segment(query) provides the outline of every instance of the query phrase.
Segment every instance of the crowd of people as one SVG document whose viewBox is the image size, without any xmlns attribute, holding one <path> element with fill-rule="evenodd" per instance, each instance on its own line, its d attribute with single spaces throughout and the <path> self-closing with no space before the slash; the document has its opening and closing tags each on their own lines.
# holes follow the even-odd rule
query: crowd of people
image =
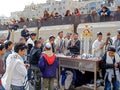
<svg viewBox="0 0 120 90">
<path fill-rule="evenodd" d="M 43 78 L 43 81 L 38 83 L 38 89 L 35 90 L 40 90 L 41 82 L 42 84 L 42 89 L 45 90 L 54 90 L 54 84 L 53 84 L 57 74 L 56 71 L 59 65 L 56 54 L 60 54 L 67 55 L 76 57 L 82 54 L 80 51 L 81 51 L 81 41 L 79 38 L 79 34 L 77 33 L 66 33 L 65 37 L 63 34 L 63 31 L 58 32 L 58 34 L 56 38 L 54 35 L 50 35 L 48 39 L 49 40 L 44 41 L 44 38 L 40 37 L 39 39 L 36 39 L 36 33 L 30 33 L 26 26 L 24 26 L 22 31 L 21 32 L 21 36 L 20 40 L 16 43 L 12 42 L 8 39 L 5 39 L 5 38 L 1 40 L 0 49 L 0 90 L 26 90 L 25 87 L 24 83 L 31 80 L 31 74 L 32 76 L 31 70 L 32 68 L 36 68 L 39 70 L 38 75 L 37 73 L 39 79 Z M 99 73 L 98 75 L 98 79 L 102 79 L 105 83 L 104 87 L 105 89 L 103 90 L 119 90 L 120 82 L 120 76 L 119 78 L 120 72 L 119 73 L 120 63 L 120 30 L 118 30 L 117 33 L 118 34 L 114 37 L 109 36 L 112 34 L 108 33 L 107 33 L 105 42 L 102 38 L 103 37 L 102 32 L 98 32 L 96 36 L 97 37 L 95 41 L 93 43 L 91 49 L 92 47 L 92 55 L 101 59 L 100 66 L 102 70 L 102 76 L 99 76 Z M 87 72 L 83 73 L 82 71 L 66 68 L 63 68 L 65 69 L 61 72 L 62 76 L 58 78 L 60 78 L 60 88 L 64 90 L 69 90 L 72 83 L 75 87 L 88 83 L 90 83 L 93 79 L 93 73 Z M 113 85 L 113 89 L 111 89 L 112 84 Z M 10 37 L 9 35 L 8 33 L 8 37 Z"/>
<path fill-rule="evenodd" d="M 29 18 L 23 19 L 25 18 L 20 17 L 20 20 L 11 19 L 11 23 L 8 23 L 8 22 L 3 25 L 0 25 L 1 27 L 3 26 L 10 25 L 14 25 L 19 24 L 17 25 L 24 23 L 28 23 L 28 24 L 32 22 L 37 22 L 38 23 L 42 21 L 46 21 L 50 19 L 54 19 L 58 18 L 62 19 L 63 17 L 78 16 L 84 16 L 84 14 L 82 14 L 82 11 L 81 13 L 77 7 L 74 11 L 74 12 L 69 11 L 71 10 L 66 10 L 65 14 L 64 16 L 59 13 L 60 12 L 55 12 L 55 13 L 53 12 L 49 13 L 46 9 L 44 12 L 42 17 L 36 18 L 33 20 Z M 104 6 L 100 9 L 102 10 L 96 11 L 98 10 L 91 10 L 87 16 L 87 18 L 84 17 L 84 20 L 88 20 L 85 22 L 98 22 L 109 21 L 113 20 L 118 21 L 120 21 L 120 16 L 119 18 L 120 12 L 120 6 L 117 6 L 116 11 L 115 9 L 113 13 L 108 7 Z M 37 23 L 33 23 L 35 24 Z"/>
</svg>

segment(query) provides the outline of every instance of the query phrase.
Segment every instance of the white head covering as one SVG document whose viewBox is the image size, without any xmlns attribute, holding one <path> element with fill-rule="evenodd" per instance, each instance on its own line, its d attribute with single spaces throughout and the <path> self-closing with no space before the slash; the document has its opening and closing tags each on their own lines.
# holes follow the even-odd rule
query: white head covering
<svg viewBox="0 0 120 90">
<path fill-rule="evenodd" d="M 51 48 L 52 47 L 50 43 L 48 41 L 45 46 L 47 48 Z"/>
</svg>

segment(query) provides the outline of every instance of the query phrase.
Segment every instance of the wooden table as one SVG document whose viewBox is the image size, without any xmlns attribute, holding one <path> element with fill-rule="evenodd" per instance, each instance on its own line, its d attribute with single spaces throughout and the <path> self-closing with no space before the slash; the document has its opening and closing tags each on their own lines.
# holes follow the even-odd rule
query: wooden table
<svg viewBox="0 0 120 90">
<path fill-rule="evenodd" d="M 57 56 L 59 61 L 59 76 L 60 76 L 61 69 L 60 68 L 62 67 L 66 68 L 70 68 L 79 70 L 84 71 L 94 72 L 94 88 L 92 89 L 96 90 L 97 87 L 96 86 L 97 75 L 97 71 L 99 71 L 99 61 L 101 60 L 89 60 L 77 58 L 72 58 L 69 56 Z"/>
</svg>

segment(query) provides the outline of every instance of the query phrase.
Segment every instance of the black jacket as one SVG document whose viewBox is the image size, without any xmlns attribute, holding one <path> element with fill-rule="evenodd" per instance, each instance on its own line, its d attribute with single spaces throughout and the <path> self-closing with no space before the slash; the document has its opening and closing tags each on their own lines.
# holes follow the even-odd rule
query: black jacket
<svg viewBox="0 0 120 90">
<path fill-rule="evenodd" d="M 74 46 L 71 46 L 71 43 L 72 41 L 69 42 L 68 45 L 67 49 L 70 50 L 71 55 L 72 54 L 78 54 L 79 56 L 80 52 L 80 40 L 78 40 L 76 41 Z"/>
<path fill-rule="evenodd" d="M 38 62 L 40 58 L 42 53 L 40 48 L 38 48 L 35 46 L 31 49 L 30 54 L 30 64 L 34 65 L 38 65 Z"/>
<path fill-rule="evenodd" d="M 21 32 L 21 36 L 25 38 L 26 39 L 30 38 L 29 37 L 29 31 L 27 30 L 22 30 Z"/>
</svg>

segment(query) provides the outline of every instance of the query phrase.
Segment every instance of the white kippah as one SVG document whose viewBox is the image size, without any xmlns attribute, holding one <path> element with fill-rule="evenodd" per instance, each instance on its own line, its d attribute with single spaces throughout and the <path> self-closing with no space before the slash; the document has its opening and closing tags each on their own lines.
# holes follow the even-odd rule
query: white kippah
<svg viewBox="0 0 120 90">
<path fill-rule="evenodd" d="M 50 43 L 48 43 L 50 42 L 46 43 L 45 47 L 47 48 L 51 48 L 52 47 Z"/>
</svg>

